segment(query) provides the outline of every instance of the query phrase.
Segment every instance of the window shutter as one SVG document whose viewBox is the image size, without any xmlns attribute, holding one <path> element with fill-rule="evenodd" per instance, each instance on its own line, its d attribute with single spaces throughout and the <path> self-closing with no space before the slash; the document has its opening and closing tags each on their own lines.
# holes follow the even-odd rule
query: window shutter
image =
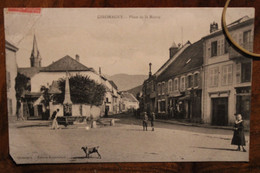
<svg viewBox="0 0 260 173">
<path fill-rule="evenodd" d="M 218 72 L 218 68 L 215 68 L 214 73 L 215 78 L 214 82 L 214 86 L 218 86 L 219 76 Z"/>
<path fill-rule="evenodd" d="M 236 64 L 236 83 L 241 83 L 241 63 L 237 63 L 239 64 Z"/>
<path fill-rule="evenodd" d="M 221 53 L 220 52 L 220 40 L 217 40 L 217 55 L 218 57 Z"/>
<path fill-rule="evenodd" d="M 179 78 L 177 78 L 177 83 L 176 90 L 179 90 Z"/>
<path fill-rule="evenodd" d="M 207 50 L 208 50 L 207 54 L 208 58 L 211 57 L 211 45 L 209 41 L 208 40 L 207 46 Z"/>
<path fill-rule="evenodd" d="M 188 87 L 187 80 L 188 82 L 187 76 L 184 77 L 185 83 L 184 81 L 185 85 L 184 88 L 186 89 Z"/>
<path fill-rule="evenodd" d="M 239 33 L 239 45 L 242 45 L 243 43 L 243 37 L 242 33 Z"/>
</svg>

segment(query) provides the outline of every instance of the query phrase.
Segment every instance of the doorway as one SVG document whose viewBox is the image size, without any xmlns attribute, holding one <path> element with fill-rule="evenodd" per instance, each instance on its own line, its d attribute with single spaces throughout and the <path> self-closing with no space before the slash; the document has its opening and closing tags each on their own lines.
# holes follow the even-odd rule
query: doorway
<svg viewBox="0 0 260 173">
<path fill-rule="evenodd" d="M 212 98 L 212 125 L 215 125 L 224 126 L 228 124 L 228 98 L 226 97 L 224 98 Z"/>
</svg>

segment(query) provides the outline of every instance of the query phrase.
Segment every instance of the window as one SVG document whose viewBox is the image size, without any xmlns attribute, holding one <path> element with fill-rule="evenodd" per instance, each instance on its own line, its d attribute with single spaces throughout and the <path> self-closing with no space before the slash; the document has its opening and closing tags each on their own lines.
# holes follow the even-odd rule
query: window
<svg viewBox="0 0 260 173">
<path fill-rule="evenodd" d="M 165 112 L 166 110 L 166 104 L 165 100 L 160 100 L 162 101 L 158 101 L 158 112 Z"/>
<path fill-rule="evenodd" d="M 185 84 L 185 76 L 182 76 L 181 79 L 180 84 L 180 88 L 182 91 L 186 89 Z"/>
<path fill-rule="evenodd" d="M 174 81 L 174 91 L 178 91 L 179 89 L 179 85 L 178 78 L 175 78 Z"/>
<path fill-rule="evenodd" d="M 243 34 L 243 43 L 245 44 L 246 43 L 250 43 L 251 41 L 251 30 L 247 30 L 249 31 L 245 31 Z"/>
<path fill-rule="evenodd" d="M 172 92 L 172 81 L 171 78 L 168 82 L 168 93 Z"/>
<path fill-rule="evenodd" d="M 246 82 L 250 82 L 251 80 L 251 62 L 246 62 L 248 63 L 241 63 L 241 81 L 242 83 Z"/>
<path fill-rule="evenodd" d="M 194 87 L 198 87 L 199 83 L 198 79 L 199 81 L 199 73 L 195 73 L 194 76 Z"/>
<path fill-rule="evenodd" d="M 165 82 L 162 82 L 161 87 L 161 92 L 162 90 L 161 94 L 164 95 L 165 93 Z"/>
<path fill-rule="evenodd" d="M 217 56 L 217 48 L 218 44 L 217 41 L 215 41 L 211 43 L 211 57 Z"/>
<path fill-rule="evenodd" d="M 222 67 L 222 85 L 231 85 L 232 83 L 232 64 L 228 65 L 226 65 Z"/>
<path fill-rule="evenodd" d="M 109 103 L 109 100 L 106 96 L 106 103 Z"/>
<path fill-rule="evenodd" d="M 224 41 L 225 45 L 224 54 L 228 53 L 229 49 L 229 45 L 230 46 L 227 40 L 225 38 L 225 43 Z"/>
<path fill-rule="evenodd" d="M 219 71 L 218 67 L 214 67 L 216 68 L 211 68 L 209 71 L 209 86 L 212 87 L 218 86 L 218 75 Z"/>
<path fill-rule="evenodd" d="M 161 95 L 161 91 L 162 93 L 161 89 L 161 85 L 162 84 L 158 83 L 158 89 L 157 87 L 158 91 L 158 95 Z"/>
<path fill-rule="evenodd" d="M 220 45 L 221 43 L 220 50 L 220 55 L 223 55 L 224 53 L 224 39 L 221 39 L 220 42 L 221 42 Z"/>
<path fill-rule="evenodd" d="M 187 86 L 188 84 L 187 88 L 192 88 L 193 86 L 193 75 L 188 75 L 187 80 L 188 78 Z"/>
</svg>

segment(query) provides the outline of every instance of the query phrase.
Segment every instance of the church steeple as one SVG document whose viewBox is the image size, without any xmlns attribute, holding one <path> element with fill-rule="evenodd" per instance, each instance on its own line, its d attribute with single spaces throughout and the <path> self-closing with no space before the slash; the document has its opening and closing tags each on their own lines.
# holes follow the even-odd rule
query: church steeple
<svg viewBox="0 0 260 173">
<path fill-rule="evenodd" d="M 36 37 L 34 34 L 33 46 L 30 59 L 31 65 L 31 67 L 41 67 L 41 58 L 37 45 Z"/>
</svg>

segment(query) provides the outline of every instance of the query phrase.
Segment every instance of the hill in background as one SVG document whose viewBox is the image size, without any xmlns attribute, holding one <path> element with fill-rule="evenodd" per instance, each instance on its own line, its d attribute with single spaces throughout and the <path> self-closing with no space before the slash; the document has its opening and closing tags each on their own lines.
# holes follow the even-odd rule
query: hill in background
<svg viewBox="0 0 260 173">
<path fill-rule="evenodd" d="M 133 88 L 129 90 L 126 91 L 130 93 L 133 94 L 136 98 L 137 93 L 140 93 L 142 90 L 142 85 L 140 85 L 138 86 Z"/>
<path fill-rule="evenodd" d="M 119 91 L 126 91 L 134 88 L 143 84 L 144 80 L 146 80 L 148 77 L 148 75 L 136 75 L 120 74 L 115 74 L 117 75 L 109 76 L 108 78 L 109 80 L 113 80 L 113 81 L 117 86 Z M 136 96 L 135 94 L 134 96 Z"/>
</svg>

